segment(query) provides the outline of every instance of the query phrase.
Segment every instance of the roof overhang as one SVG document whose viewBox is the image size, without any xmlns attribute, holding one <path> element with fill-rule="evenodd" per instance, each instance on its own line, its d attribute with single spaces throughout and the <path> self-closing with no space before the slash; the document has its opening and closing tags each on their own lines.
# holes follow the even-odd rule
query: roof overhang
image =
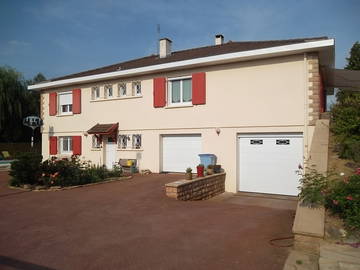
<svg viewBox="0 0 360 270">
<path fill-rule="evenodd" d="M 359 90 L 360 88 L 360 70 L 350 70 L 342 69 L 326 68 L 322 68 L 322 72 L 324 83 L 326 87 L 348 88 L 356 89 Z"/>
<path fill-rule="evenodd" d="M 118 123 L 114 123 L 110 124 L 97 124 L 91 128 L 87 131 L 88 134 L 103 135 L 111 135 L 117 132 L 118 128 Z"/>
<path fill-rule="evenodd" d="M 315 41 L 274 47 L 240 52 L 217 55 L 173 62 L 125 70 L 87 76 L 42 83 L 28 86 L 28 90 L 42 90 L 56 87 L 60 87 L 77 84 L 94 82 L 104 80 L 114 79 L 131 76 L 135 76 L 160 72 L 200 67 L 205 66 L 223 64 L 242 61 L 246 61 L 256 59 L 283 56 L 308 52 L 319 51 L 321 63 L 326 66 L 334 66 L 334 47 L 335 43 L 334 39 L 327 39 L 325 40 Z"/>
</svg>

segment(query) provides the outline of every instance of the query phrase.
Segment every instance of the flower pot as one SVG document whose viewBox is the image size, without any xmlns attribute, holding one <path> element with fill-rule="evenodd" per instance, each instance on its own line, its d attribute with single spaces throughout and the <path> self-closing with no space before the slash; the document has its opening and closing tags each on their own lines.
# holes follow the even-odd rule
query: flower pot
<svg viewBox="0 0 360 270">
<path fill-rule="evenodd" d="M 206 170 L 207 174 L 207 175 L 211 175 L 214 174 L 214 169 L 210 168 L 212 169 L 209 168 Z"/>
<path fill-rule="evenodd" d="M 220 173 L 221 169 L 221 165 L 214 165 L 214 173 Z"/>
<path fill-rule="evenodd" d="M 185 180 L 192 180 L 192 173 L 185 173 Z"/>
<path fill-rule="evenodd" d="M 204 167 L 202 166 L 197 166 L 197 177 L 204 177 Z"/>
</svg>

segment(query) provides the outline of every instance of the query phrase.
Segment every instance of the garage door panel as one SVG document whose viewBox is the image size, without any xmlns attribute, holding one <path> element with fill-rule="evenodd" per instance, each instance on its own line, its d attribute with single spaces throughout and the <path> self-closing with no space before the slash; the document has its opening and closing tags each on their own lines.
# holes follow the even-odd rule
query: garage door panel
<svg viewBox="0 0 360 270">
<path fill-rule="evenodd" d="M 296 172 L 298 165 L 303 163 L 303 139 L 299 136 L 286 136 L 286 135 L 270 137 L 261 137 L 257 136 L 253 138 L 249 137 L 239 137 L 239 187 L 241 191 L 265 193 L 289 195 L 298 195 L 299 177 Z M 261 140 L 262 144 L 252 144 L 251 140 Z"/>
<path fill-rule="evenodd" d="M 162 147 L 163 149 L 163 153 L 162 157 L 163 163 L 162 170 L 168 172 L 185 172 L 187 167 L 191 167 L 195 172 L 197 164 L 199 164 L 199 158 L 198 156 L 201 152 L 201 135 L 164 135 L 162 138 L 163 143 Z"/>
</svg>

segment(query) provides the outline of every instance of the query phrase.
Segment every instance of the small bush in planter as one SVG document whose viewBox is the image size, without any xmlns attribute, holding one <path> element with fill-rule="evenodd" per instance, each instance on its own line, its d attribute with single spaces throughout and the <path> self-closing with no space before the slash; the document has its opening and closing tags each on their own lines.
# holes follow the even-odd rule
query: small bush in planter
<svg viewBox="0 0 360 270">
<path fill-rule="evenodd" d="M 199 164 L 197 167 L 197 177 L 204 177 L 204 166 L 203 164 Z"/>
<path fill-rule="evenodd" d="M 186 170 L 185 179 L 188 180 L 192 180 L 192 170 L 189 166 Z"/>
<path fill-rule="evenodd" d="M 214 165 L 210 164 L 209 166 L 208 164 L 207 170 L 207 174 L 210 175 L 214 174 Z"/>
</svg>

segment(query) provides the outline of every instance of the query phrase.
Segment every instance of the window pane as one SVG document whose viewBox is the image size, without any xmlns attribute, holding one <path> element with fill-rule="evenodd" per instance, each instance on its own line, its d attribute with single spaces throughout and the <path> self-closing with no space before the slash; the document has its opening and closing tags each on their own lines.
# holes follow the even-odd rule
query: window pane
<svg viewBox="0 0 360 270">
<path fill-rule="evenodd" d="M 72 151 L 72 138 L 70 137 L 68 137 L 69 145 L 69 151 Z"/>
<path fill-rule="evenodd" d="M 67 112 L 68 110 L 67 105 L 62 105 L 61 108 L 62 108 L 62 112 Z"/>
<path fill-rule="evenodd" d="M 62 150 L 65 152 L 68 151 L 68 142 L 67 138 L 62 138 L 63 146 Z"/>
<path fill-rule="evenodd" d="M 72 104 L 71 104 L 69 105 L 68 106 L 68 112 L 72 112 Z"/>
<path fill-rule="evenodd" d="M 185 79 L 187 80 L 183 80 L 183 102 L 190 102 L 192 99 L 192 89 L 191 80 L 189 79 Z"/>
<path fill-rule="evenodd" d="M 171 94 L 172 98 L 171 102 L 174 103 L 179 103 L 180 101 L 180 81 L 173 81 L 171 82 L 172 86 L 172 90 Z"/>
</svg>

